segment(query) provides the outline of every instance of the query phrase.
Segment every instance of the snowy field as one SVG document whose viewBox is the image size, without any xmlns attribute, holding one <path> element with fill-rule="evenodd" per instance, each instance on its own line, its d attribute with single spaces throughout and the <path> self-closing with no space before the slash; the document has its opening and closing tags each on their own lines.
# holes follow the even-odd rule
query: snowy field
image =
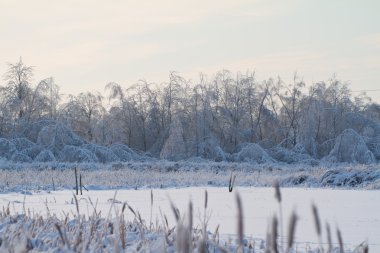
<svg viewBox="0 0 380 253">
<path fill-rule="evenodd" d="M 97 163 L 91 164 L 50 163 L 38 164 L 24 164 L 6 163 L 0 164 L 0 192 L 14 192 L 40 190 L 66 189 L 71 190 L 75 185 L 74 168 L 77 168 L 82 177 L 84 185 L 89 189 L 131 189 L 206 186 L 227 186 L 232 172 L 236 178 L 235 185 L 240 186 L 272 187 L 274 181 L 278 180 L 282 187 L 305 187 L 355 189 L 380 189 L 380 164 L 369 165 L 349 164 L 326 164 L 315 166 L 304 164 L 283 164 L 277 163 L 269 164 L 235 163 L 201 162 L 199 163 L 186 161 L 180 162 L 156 161 L 158 162 L 145 162 L 102 164 Z"/>
<path fill-rule="evenodd" d="M 367 239 L 371 252 L 380 252 L 380 246 L 380 192 L 376 190 L 371 191 L 353 190 L 287 188 L 281 189 L 283 202 L 284 231 L 286 236 L 288 229 L 288 221 L 292 211 L 295 210 L 299 218 L 296 230 L 295 242 L 298 252 L 304 252 L 308 247 L 315 248 L 319 245 L 310 204 L 315 203 L 318 208 L 323 228 L 322 239 L 325 247 L 326 239 L 325 226 L 327 222 L 330 224 L 334 246 L 338 243 L 336 233 L 337 227 L 341 230 L 345 247 L 352 249 Z M 153 199 L 152 220 L 154 224 L 163 222 L 161 212 L 167 216 L 169 227 L 174 227 L 176 223 L 170 205 L 170 200 L 177 206 L 182 216 L 186 212 L 190 199 L 194 205 L 194 228 L 200 228 L 204 213 L 204 204 L 205 188 L 208 192 L 208 205 L 206 213 L 209 218 L 208 231 L 212 233 L 219 226 L 219 231 L 222 241 L 227 242 L 236 239 L 237 229 L 237 211 L 235 197 L 235 192 L 239 192 L 242 198 L 243 208 L 244 234 L 247 240 L 253 242 L 259 247 L 265 239 L 269 221 L 274 214 L 278 214 L 278 204 L 275 200 L 273 188 L 243 187 L 237 187 L 231 194 L 226 187 L 191 187 L 187 188 L 153 189 Z M 0 205 L 9 207 L 11 213 L 28 213 L 31 217 L 38 213 L 46 217 L 53 214 L 63 221 L 67 215 L 72 218 L 76 215 L 77 209 L 72 191 L 64 190 L 52 192 L 36 192 L 32 194 L 10 193 L 0 195 Z M 94 210 L 90 200 L 103 217 L 111 217 L 121 210 L 125 201 L 148 223 L 150 219 L 151 205 L 151 193 L 149 189 L 137 190 L 115 190 L 107 190 L 85 191 L 82 196 L 78 196 L 79 211 L 82 215 L 91 216 Z M 126 220 L 133 220 L 134 215 L 129 210 L 124 213 Z"/>
<path fill-rule="evenodd" d="M 284 236 L 283 242 L 287 241 L 289 217 L 294 209 L 299 218 L 294 239 L 297 252 L 314 252 L 320 246 L 310 205 L 314 202 L 318 208 L 322 227 L 322 246 L 327 249 L 326 223 L 330 225 L 334 247 L 338 247 L 337 228 L 342 232 L 343 240 L 347 252 L 363 252 L 353 250 L 364 241 L 368 241 L 371 252 L 380 252 L 380 166 L 376 164 L 369 165 L 341 164 L 326 164 L 315 166 L 304 164 L 270 164 L 199 162 L 178 162 L 158 161 L 104 164 L 95 163 L 83 164 L 58 163 L 28 164 L 0 163 L 0 205 L 2 209 L 0 220 L 0 232 L 10 236 L 9 240 L 14 243 L 24 240 L 19 238 L 29 233 L 30 243 L 37 251 L 45 251 L 55 249 L 67 249 L 69 243 L 63 243 L 55 224 L 67 233 L 68 240 L 74 245 L 79 235 L 86 239 L 85 233 L 92 233 L 94 224 L 97 224 L 96 233 L 89 240 L 94 248 L 87 248 L 87 252 L 99 251 L 103 246 L 112 251 L 117 245 L 122 250 L 122 243 L 113 237 L 122 235 L 109 235 L 110 229 L 103 230 L 111 224 L 119 226 L 122 206 L 125 202 L 141 215 L 141 220 L 132 214 L 129 208 L 125 208 L 122 216 L 126 223 L 126 244 L 130 252 L 149 250 L 153 252 L 163 252 L 162 245 L 166 245 L 168 253 L 175 250 L 176 229 L 169 230 L 179 226 L 175 220 L 169 199 L 177 206 L 183 217 L 187 212 L 190 199 L 194 205 L 194 237 L 202 238 L 201 225 L 204 215 L 204 190 L 208 191 L 208 206 L 207 210 L 209 239 L 210 247 L 216 243 L 215 232 L 218 226 L 219 245 L 227 248 L 229 252 L 236 252 L 237 222 L 236 191 L 241 194 L 243 206 L 244 228 L 247 250 L 252 244 L 256 252 L 264 252 L 265 242 L 269 225 L 274 215 L 279 213 L 272 186 L 275 181 L 280 182 L 283 202 Z M 79 214 L 87 217 L 78 219 L 77 207 L 73 195 L 75 183 L 74 167 L 82 177 L 83 184 L 89 191 L 83 189 L 83 196 L 78 196 Z M 231 175 L 236 176 L 235 187 L 233 193 L 228 193 L 228 186 Z M 154 199 L 152 213 L 153 231 L 149 226 L 150 222 L 151 200 L 150 189 L 153 189 Z M 164 225 L 164 216 L 168 217 L 168 225 Z M 278 243 L 282 243 L 280 228 Z M 94 205 L 99 216 L 94 215 Z"/>
</svg>

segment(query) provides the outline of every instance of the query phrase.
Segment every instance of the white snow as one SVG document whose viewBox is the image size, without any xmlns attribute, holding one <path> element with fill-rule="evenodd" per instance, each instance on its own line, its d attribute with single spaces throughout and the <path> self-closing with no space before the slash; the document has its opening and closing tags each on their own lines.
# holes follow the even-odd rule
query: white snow
<svg viewBox="0 0 380 253">
<path fill-rule="evenodd" d="M 308 245 L 316 248 L 318 242 L 311 210 L 311 202 L 317 205 L 322 222 L 323 230 L 322 240 L 326 243 L 325 225 L 328 221 L 332 229 L 333 243 L 337 243 L 336 228 L 339 227 L 342 233 L 345 246 L 351 248 L 368 239 L 370 252 L 380 252 L 380 191 L 374 191 L 286 188 L 281 190 L 283 198 L 284 231 L 287 232 L 287 222 L 291 212 L 295 209 L 299 217 L 295 239 L 298 249 L 302 251 Z M 229 193 L 226 187 L 193 187 L 189 188 L 153 189 L 154 202 L 153 207 L 153 222 L 158 218 L 161 223 L 160 209 L 168 216 L 170 226 L 176 225 L 170 208 L 169 199 L 178 207 L 182 215 L 187 209 L 190 199 L 194 204 L 194 226 L 200 225 L 200 217 L 203 217 L 204 195 L 205 188 L 208 192 L 208 207 L 207 212 L 210 216 L 208 230 L 213 232 L 218 225 L 223 238 L 235 238 L 237 226 L 237 212 L 235 200 L 235 191 L 239 192 L 242 198 L 244 221 L 244 233 L 247 238 L 258 238 L 265 239 L 268 221 L 278 210 L 278 205 L 274 198 L 274 190 L 270 188 L 237 187 L 233 193 Z M 72 191 L 65 190 L 48 193 L 44 192 L 35 193 L 25 192 L 26 194 L 16 193 L 0 194 L 0 202 L 2 206 L 7 206 L 9 202 L 11 212 L 23 213 L 23 206 L 32 213 L 36 212 L 47 215 L 46 202 L 51 214 L 55 213 L 59 217 L 64 218 L 63 213 L 77 213 Z M 117 190 L 115 205 L 120 208 L 125 200 L 132 208 L 139 211 L 144 220 L 149 221 L 150 217 L 150 189 L 143 190 Z M 93 202 L 97 202 L 97 209 L 104 216 L 108 215 L 115 192 L 110 190 L 85 191 L 83 196 L 78 196 L 80 213 L 85 215 L 92 214 L 93 210 L 88 200 L 90 197 Z M 128 213 L 126 219 L 133 219 L 133 215 Z"/>
</svg>

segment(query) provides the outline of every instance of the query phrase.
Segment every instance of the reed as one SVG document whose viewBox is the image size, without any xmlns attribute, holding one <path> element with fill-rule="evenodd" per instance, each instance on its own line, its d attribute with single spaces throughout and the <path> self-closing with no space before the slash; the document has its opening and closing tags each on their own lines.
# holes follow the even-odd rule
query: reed
<svg viewBox="0 0 380 253">
<path fill-rule="evenodd" d="M 288 229 L 288 233 L 287 248 L 287 252 L 290 253 L 292 249 L 294 241 L 295 235 L 296 224 L 298 219 L 297 215 L 296 214 L 294 210 L 291 215 Z"/>
</svg>

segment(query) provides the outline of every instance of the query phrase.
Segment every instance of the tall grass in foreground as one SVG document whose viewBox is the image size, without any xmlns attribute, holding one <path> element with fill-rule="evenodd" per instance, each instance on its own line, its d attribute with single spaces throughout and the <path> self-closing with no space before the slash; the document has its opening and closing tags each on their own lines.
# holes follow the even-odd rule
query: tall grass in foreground
<svg viewBox="0 0 380 253">
<path fill-rule="evenodd" d="M 327 247 L 325 248 L 321 238 L 322 228 L 317 206 L 313 205 L 312 207 L 319 244 L 316 248 L 304 247 L 297 247 L 295 236 L 298 217 L 294 211 L 290 217 L 286 240 L 286 246 L 282 235 L 279 239 L 278 227 L 284 222 L 274 214 L 268 229 L 266 240 L 249 238 L 244 236 L 244 223 L 243 202 L 238 192 L 236 193 L 237 225 L 237 240 L 219 240 L 218 226 L 213 233 L 208 230 L 208 194 L 205 190 L 203 217 L 201 228 L 194 226 L 194 214 L 192 201 L 189 203 L 188 210 L 182 214 L 171 201 L 172 210 L 176 220 L 176 224 L 169 224 L 165 214 L 161 214 L 161 221 L 152 222 L 152 214 L 148 225 L 142 218 L 140 213 L 125 202 L 118 206 L 115 200 L 110 205 L 110 210 L 106 218 L 102 218 L 101 213 L 97 211 L 97 204 L 88 199 L 93 209 L 93 213 L 88 217 L 80 213 L 77 197 L 73 196 L 76 206 L 76 213 L 67 214 L 61 219 L 49 214 L 45 217 L 38 214 L 31 214 L 29 210 L 24 210 L 24 214 L 11 214 L 9 205 L 0 212 L 0 252 L 105 252 L 203 252 L 276 253 L 300 253 L 304 252 L 313 253 L 338 253 L 345 252 L 368 253 L 368 246 L 365 242 L 352 250 L 344 249 L 342 233 L 337 229 L 338 246 L 332 246 L 331 233 L 329 225 L 326 226 L 327 234 Z M 279 185 L 275 185 L 275 199 L 281 203 L 281 193 Z M 153 207 L 153 191 L 150 191 L 151 208 Z M 111 218 L 110 212 L 116 214 Z"/>
</svg>

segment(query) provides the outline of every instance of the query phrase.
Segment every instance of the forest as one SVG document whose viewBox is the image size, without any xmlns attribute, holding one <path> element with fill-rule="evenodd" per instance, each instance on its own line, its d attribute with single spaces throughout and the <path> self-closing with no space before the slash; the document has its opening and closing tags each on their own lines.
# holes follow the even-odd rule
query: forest
<svg viewBox="0 0 380 253">
<path fill-rule="evenodd" d="M 258 81 L 252 71 L 233 73 L 224 69 L 210 76 L 201 73 L 197 80 L 186 79 L 177 72 L 170 72 L 166 82 L 156 83 L 141 79 L 132 85 L 109 82 L 102 93 L 95 91 L 84 92 L 77 95 L 62 95 L 52 76 L 35 83 L 33 77 L 35 68 L 27 65 L 20 58 L 17 62 L 8 64 L 8 71 L 4 73 L 0 88 L 0 158 L 18 162 L 46 162 L 51 161 L 74 162 L 102 162 L 127 161 L 135 159 L 200 160 L 247 162 L 261 163 L 268 162 L 280 162 L 291 163 L 300 162 L 317 163 L 321 161 L 359 163 L 376 163 L 380 158 L 380 106 L 364 93 L 353 92 L 345 81 L 333 76 L 328 80 L 307 84 L 296 72 L 290 84 L 278 77 Z"/>
</svg>

